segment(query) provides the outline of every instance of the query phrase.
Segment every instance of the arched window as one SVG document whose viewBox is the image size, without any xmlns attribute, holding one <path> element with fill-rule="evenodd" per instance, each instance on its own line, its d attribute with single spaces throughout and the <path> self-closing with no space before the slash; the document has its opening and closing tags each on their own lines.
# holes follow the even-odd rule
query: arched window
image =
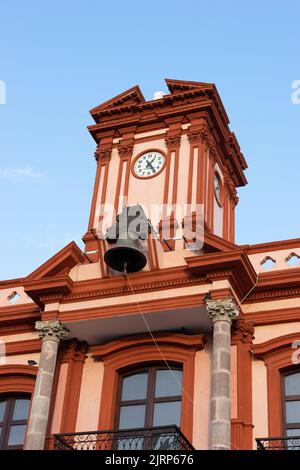
<svg viewBox="0 0 300 470">
<path fill-rule="evenodd" d="M 182 369 L 175 367 L 168 368 L 163 366 L 156 365 L 131 371 L 120 376 L 117 407 L 116 418 L 116 425 L 117 429 L 148 428 L 175 425 L 180 427 L 181 413 L 182 385 Z"/>
<path fill-rule="evenodd" d="M 300 371 L 286 374 L 283 377 L 283 386 L 284 406 L 283 413 L 285 428 L 285 433 L 287 437 L 294 436 L 300 436 Z"/>
<path fill-rule="evenodd" d="M 21 449 L 24 443 L 30 402 L 30 397 L 26 396 L 0 396 L 0 450 L 9 449 Z"/>
</svg>

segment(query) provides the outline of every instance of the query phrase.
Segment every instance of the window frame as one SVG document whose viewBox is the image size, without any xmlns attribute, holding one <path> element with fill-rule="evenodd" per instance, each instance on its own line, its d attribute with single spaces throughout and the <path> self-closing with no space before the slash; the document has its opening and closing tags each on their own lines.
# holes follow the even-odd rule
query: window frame
<svg viewBox="0 0 300 470">
<path fill-rule="evenodd" d="M 115 415 L 118 380 L 118 373 L 126 368 L 152 363 L 162 363 L 162 354 L 168 364 L 179 364 L 183 369 L 183 373 L 182 388 L 187 392 L 182 395 L 181 422 L 181 431 L 191 443 L 193 439 L 193 420 L 194 416 L 193 409 L 195 374 L 195 360 L 196 352 L 205 349 L 206 339 L 204 334 L 187 334 L 171 332 L 155 332 L 154 336 L 156 344 L 154 344 L 153 338 L 148 334 L 133 335 L 110 341 L 106 344 L 91 347 L 92 356 L 95 360 L 99 360 L 103 361 L 104 372 L 102 381 L 101 398 L 98 422 L 98 430 L 109 430 L 114 429 L 115 423 Z"/>
<path fill-rule="evenodd" d="M 145 415 L 145 419 L 143 428 L 153 428 L 154 406 L 157 403 L 175 402 L 180 401 L 181 403 L 181 419 L 182 417 L 182 395 L 176 395 L 159 397 L 155 397 L 156 377 L 157 370 L 179 370 L 183 373 L 183 366 L 176 364 L 169 364 L 169 368 L 165 364 L 153 363 L 138 367 L 132 367 L 124 371 L 119 371 L 117 396 L 115 412 L 115 428 L 119 430 L 119 426 L 121 407 L 123 406 L 146 405 Z M 148 377 L 146 399 L 126 400 L 121 399 L 124 378 L 143 372 L 148 372 Z"/>
<path fill-rule="evenodd" d="M 27 431 L 27 427 L 30 410 L 31 398 L 29 394 L 15 394 L 17 395 L 12 394 L 10 395 L 0 395 L 0 401 L 4 400 L 6 403 L 3 419 L 0 423 L 1 430 L 0 439 L 0 450 L 22 450 L 25 442 L 26 434 L 26 430 L 25 433 L 24 442 L 19 445 L 8 445 L 9 436 L 12 427 L 18 425 L 25 425 Z M 13 420 L 13 415 L 15 407 L 15 404 L 18 399 L 25 399 L 29 401 L 29 408 L 28 415 L 26 419 L 18 420 Z"/>
<path fill-rule="evenodd" d="M 300 422 L 288 424 L 286 418 L 286 402 L 291 401 L 299 401 L 299 407 L 300 405 L 300 393 L 297 395 L 286 395 L 285 390 L 285 381 L 287 376 L 298 374 L 300 375 L 300 368 L 296 369 L 294 369 L 286 371 L 281 373 L 281 378 L 282 378 L 281 382 L 282 392 L 282 410 L 283 428 L 284 436 L 287 437 L 291 437 L 287 435 L 287 431 L 290 429 L 300 429 Z"/>
</svg>

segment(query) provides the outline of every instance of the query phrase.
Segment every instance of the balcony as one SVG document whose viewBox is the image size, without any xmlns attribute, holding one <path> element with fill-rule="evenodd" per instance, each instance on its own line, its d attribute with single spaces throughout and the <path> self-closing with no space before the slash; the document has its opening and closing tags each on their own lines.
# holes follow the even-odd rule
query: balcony
<svg viewBox="0 0 300 470">
<path fill-rule="evenodd" d="M 134 450 L 178 450 L 185 451 L 194 450 L 194 448 L 181 432 L 177 426 L 170 426 L 168 427 L 161 427 L 138 429 L 101 431 L 57 434 L 54 435 L 54 449 L 57 450 Z"/>
<path fill-rule="evenodd" d="M 300 436 L 292 436 L 290 437 L 284 437 L 262 438 L 257 438 L 256 440 L 257 446 L 257 450 L 300 450 Z"/>
</svg>

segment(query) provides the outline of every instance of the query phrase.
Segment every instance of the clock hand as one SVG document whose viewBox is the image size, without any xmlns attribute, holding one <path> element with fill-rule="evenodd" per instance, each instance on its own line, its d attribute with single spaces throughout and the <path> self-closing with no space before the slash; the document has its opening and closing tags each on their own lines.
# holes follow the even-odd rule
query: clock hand
<svg viewBox="0 0 300 470">
<path fill-rule="evenodd" d="M 154 173 L 155 171 L 155 170 L 151 163 L 153 162 L 147 162 L 147 166 L 146 164 L 147 168 L 151 167 Z"/>
</svg>

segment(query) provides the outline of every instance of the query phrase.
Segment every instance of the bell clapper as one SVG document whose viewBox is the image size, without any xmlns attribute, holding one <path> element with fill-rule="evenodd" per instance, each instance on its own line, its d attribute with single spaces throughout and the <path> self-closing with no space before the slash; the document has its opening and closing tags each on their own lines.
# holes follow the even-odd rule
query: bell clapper
<svg viewBox="0 0 300 470">
<path fill-rule="evenodd" d="M 127 263 L 125 260 L 124 265 L 123 271 L 125 276 L 126 278 L 128 274 L 127 273 Z"/>
</svg>

